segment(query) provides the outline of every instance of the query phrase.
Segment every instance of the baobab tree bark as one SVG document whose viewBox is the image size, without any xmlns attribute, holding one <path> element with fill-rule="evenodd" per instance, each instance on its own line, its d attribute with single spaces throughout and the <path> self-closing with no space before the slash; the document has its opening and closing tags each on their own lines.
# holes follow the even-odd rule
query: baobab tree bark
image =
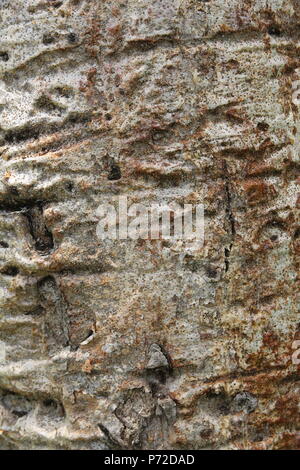
<svg viewBox="0 0 300 470">
<path fill-rule="evenodd" d="M 299 229 L 297 189 L 299 164 L 297 140 L 298 106 L 293 101 L 293 84 L 298 78 L 300 42 L 300 17 L 298 0 L 21 0 L 0 0 L 1 33 L 0 132 L 1 157 L 0 212 L 1 299 L 0 328 L 0 445 L 1 449 L 296 449 L 299 444 L 299 396 L 297 355 L 293 348 L 300 328 L 296 305 L 299 262 Z M 99 240 L 96 235 L 98 205 L 125 194 L 130 203 L 169 200 L 205 204 L 205 244 L 192 255 L 183 245 L 176 250 L 168 240 Z"/>
</svg>

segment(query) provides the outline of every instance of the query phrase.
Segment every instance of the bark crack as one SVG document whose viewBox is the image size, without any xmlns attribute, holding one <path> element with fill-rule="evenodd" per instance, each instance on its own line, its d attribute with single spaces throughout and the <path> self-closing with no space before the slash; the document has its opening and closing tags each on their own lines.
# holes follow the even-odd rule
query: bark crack
<svg viewBox="0 0 300 470">
<path fill-rule="evenodd" d="M 236 233 L 235 220 L 232 208 L 232 190 L 228 170 L 226 162 L 224 162 L 225 178 L 225 199 L 226 207 L 225 205 L 226 221 L 227 219 L 229 230 L 228 228 L 229 241 L 229 245 L 225 248 L 224 252 L 225 256 L 225 272 L 228 272 L 230 264 L 230 257 L 235 238 Z"/>
<path fill-rule="evenodd" d="M 43 210 L 42 204 L 38 204 L 26 210 L 25 215 L 28 221 L 29 229 L 30 233 L 34 241 L 36 250 L 40 252 L 44 252 L 46 253 L 50 251 L 54 248 L 53 237 L 51 233 L 47 227 L 44 219 Z"/>
</svg>

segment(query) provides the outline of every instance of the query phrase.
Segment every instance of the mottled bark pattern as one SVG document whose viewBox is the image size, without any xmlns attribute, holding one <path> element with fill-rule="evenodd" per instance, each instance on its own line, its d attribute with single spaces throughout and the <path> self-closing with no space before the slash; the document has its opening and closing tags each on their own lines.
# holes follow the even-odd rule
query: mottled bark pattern
<svg viewBox="0 0 300 470">
<path fill-rule="evenodd" d="M 0 449 L 295 449 L 299 447 L 299 366 L 292 361 L 293 343 L 300 335 L 297 305 L 299 262 L 299 161 L 296 135 L 299 122 L 298 107 L 292 102 L 293 82 L 300 78 L 300 9 L 299 0 L 0 0 L 0 234 Z M 139 240 L 99 241 L 96 236 L 97 206 L 125 194 L 130 202 L 165 201 L 205 203 L 205 245 L 194 254 L 164 241 Z"/>
</svg>

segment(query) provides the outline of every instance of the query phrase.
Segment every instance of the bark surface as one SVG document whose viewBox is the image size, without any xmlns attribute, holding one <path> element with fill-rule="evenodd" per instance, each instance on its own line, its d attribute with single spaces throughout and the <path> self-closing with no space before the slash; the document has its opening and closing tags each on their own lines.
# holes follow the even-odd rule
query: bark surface
<svg viewBox="0 0 300 470">
<path fill-rule="evenodd" d="M 298 106 L 293 103 L 293 83 L 300 78 L 300 10 L 299 0 L 0 0 L 0 288 L 0 449 L 299 449 L 299 368 L 293 347 L 300 334 L 297 305 L 299 262 L 299 209 Z M 126 194 L 130 203 L 170 200 L 180 203 L 203 203 L 205 207 L 205 244 L 196 253 L 166 240 L 98 240 L 96 207 Z"/>
</svg>

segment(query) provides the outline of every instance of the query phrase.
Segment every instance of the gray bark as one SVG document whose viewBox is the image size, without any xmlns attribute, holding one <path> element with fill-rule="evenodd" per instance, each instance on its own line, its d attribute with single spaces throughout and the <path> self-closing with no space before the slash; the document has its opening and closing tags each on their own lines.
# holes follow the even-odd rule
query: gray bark
<svg viewBox="0 0 300 470">
<path fill-rule="evenodd" d="M 299 1 L 295 0 L 100 0 L 0 0 L 0 94 L 0 299 L 0 449 L 295 449 L 299 447 L 299 370 L 293 346 L 300 336 L 297 306 L 299 261 L 299 166 L 297 138 L 298 107 L 293 101 L 293 84 L 298 78 L 300 39 Z M 169 200 L 205 204 L 205 246 L 191 254 L 184 245 L 178 247 L 165 240 L 99 240 L 96 235 L 98 205 L 104 202 L 110 203 L 120 195 L 127 195 L 129 203 Z"/>
</svg>

